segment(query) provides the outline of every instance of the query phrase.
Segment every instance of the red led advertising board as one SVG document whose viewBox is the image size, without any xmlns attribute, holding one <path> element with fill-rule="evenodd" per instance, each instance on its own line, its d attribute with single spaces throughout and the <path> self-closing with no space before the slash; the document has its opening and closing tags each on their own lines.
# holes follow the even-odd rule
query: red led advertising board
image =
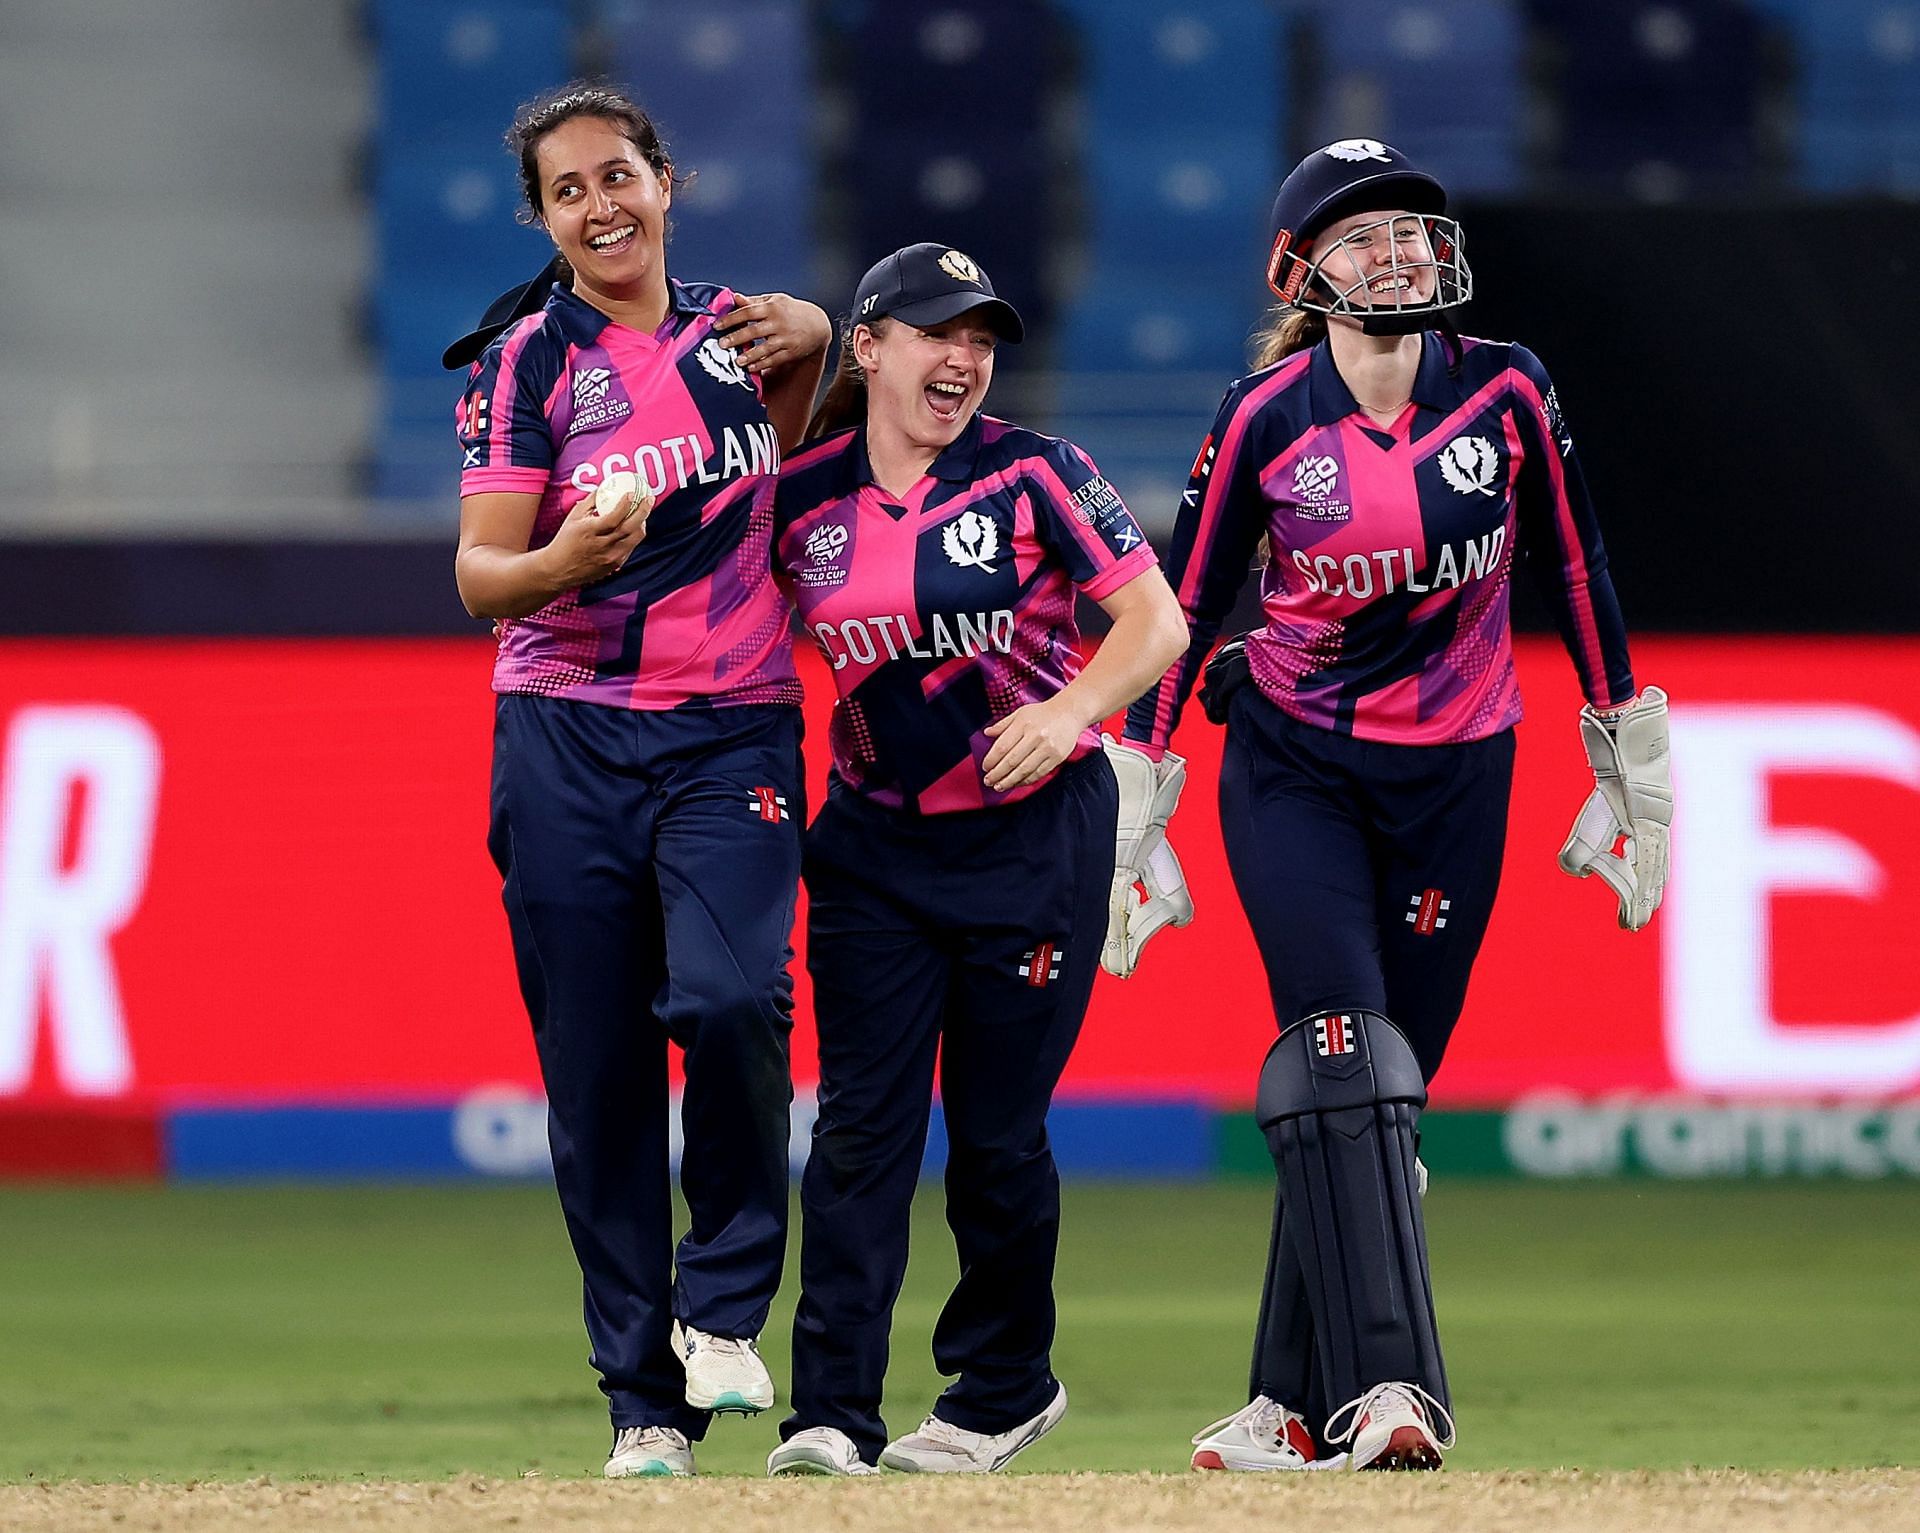
<svg viewBox="0 0 1920 1533">
<path fill-rule="evenodd" d="M 0 644 L 0 1102 L 18 1107 L 76 1101 L 170 1104 L 451 1099 L 481 1084 L 537 1082 L 485 840 L 491 699 L 486 641 L 14 641 Z M 1567 661 L 1549 640 L 1519 646 L 1527 699 L 1505 882 L 1462 1023 L 1435 1091 L 1435 1105 L 1499 1105 L 1538 1091 L 1674 1093 L 1722 1097 L 1894 1097 L 1920 1089 L 1920 969 L 1911 925 L 1920 905 L 1920 643 L 1906 640 L 1640 640 L 1636 669 L 1674 697 L 1675 875 L 1666 905 L 1646 933 L 1619 932 L 1606 890 L 1561 876 L 1553 857 L 1590 783 L 1573 722 L 1578 703 Z M 1228 881 L 1213 801 L 1221 735 L 1192 709 L 1176 743 L 1193 765 L 1173 834 L 1200 912 L 1194 926 L 1157 937 L 1133 980 L 1102 979 L 1065 1087 L 1067 1094 L 1244 1103 L 1273 1028 L 1257 958 Z M 828 682 L 808 652 L 810 764 L 819 793 Z M 796 1075 L 813 1079 L 809 993 L 801 967 Z"/>
</svg>

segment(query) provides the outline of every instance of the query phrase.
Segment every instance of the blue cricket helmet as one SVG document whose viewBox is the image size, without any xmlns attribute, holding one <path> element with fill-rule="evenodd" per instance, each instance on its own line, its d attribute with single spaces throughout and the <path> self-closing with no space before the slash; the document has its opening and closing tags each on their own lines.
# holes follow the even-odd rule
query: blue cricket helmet
<svg viewBox="0 0 1920 1533">
<path fill-rule="evenodd" d="M 1286 303 L 1330 313 L 1347 313 L 1368 319 L 1369 330 L 1386 319 L 1350 302 L 1351 293 L 1318 302 L 1305 291 L 1318 272 L 1320 254 L 1313 250 L 1314 241 L 1332 223 L 1356 213 L 1402 211 L 1420 216 L 1426 226 L 1438 274 L 1432 301 L 1395 310 L 1408 315 L 1427 314 L 1463 303 L 1471 296 L 1471 275 L 1464 264 L 1457 221 L 1444 217 L 1448 198 L 1443 184 L 1396 148 L 1372 138 L 1353 138 L 1331 143 L 1305 157 L 1283 181 L 1272 208 L 1267 273 L 1270 288 Z"/>
</svg>

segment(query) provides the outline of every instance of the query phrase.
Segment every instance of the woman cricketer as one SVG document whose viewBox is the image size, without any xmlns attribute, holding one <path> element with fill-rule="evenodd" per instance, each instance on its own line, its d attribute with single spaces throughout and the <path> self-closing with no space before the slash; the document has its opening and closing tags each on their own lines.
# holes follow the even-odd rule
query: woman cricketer
<svg viewBox="0 0 1920 1533">
<path fill-rule="evenodd" d="M 770 493 L 783 447 L 800 439 L 832 330 L 824 311 L 781 295 L 745 298 L 722 286 L 668 279 L 665 225 L 677 178 L 653 123 L 628 97 L 607 87 L 574 85 L 525 107 L 511 130 L 530 213 L 553 240 L 569 279 L 530 294 L 539 307 L 510 321 L 473 366 L 458 416 L 463 465 L 458 585 L 469 612 L 499 619 L 490 849 L 501 874 L 518 972 L 546 1086 L 556 1186 L 584 1281 L 586 1323 L 615 1433 L 607 1476 L 693 1473 L 692 1447 L 716 1410 L 754 1412 L 771 1406 L 774 1388 L 754 1345 L 782 1272 L 788 1213 L 790 950 L 803 818 L 800 710 L 784 601 L 772 579 Z M 684 1049 L 682 1186 L 691 1226 L 675 1253 L 669 1167 L 668 1040 Z"/>
<path fill-rule="evenodd" d="M 1060 1192 L 1044 1119 L 1082 1021 L 1101 951 L 1116 844 L 1117 788 L 1095 726 L 1148 688 L 1186 646 L 1186 626 L 1149 546 L 1121 499 L 1077 447 L 981 414 L 999 345 L 1021 339 L 1021 319 L 963 251 L 921 243 L 886 256 L 860 282 L 835 381 L 812 427 L 819 441 L 788 462 L 777 491 L 775 567 L 836 686 L 829 797 L 806 836 L 807 947 L 820 1039 L 819 1115 L 802 1184 L 802 1287 L 795 1322 L 793 1404 L 770 1473 L 979 1472 L 995 1471 L 1061 1420 L 1067 1394 L 1050 1369 Z M 880 1411 L 892 1313 L 907 1262 L 909 1214 L 927 1135 L 937 1060 L 948 1148 L 945 1194 L 962 1274 L 932 1333 L 937 1367 L 955 1378 L 917 1430 L 890 1441 Z M 1113 628 L 1084 666 L 1077 650 L 1075 591 L 1101 604 Z"/>
<path fill-rule="evenodd" d="M 1255 373 L 1232 385 L 1195 464 L 1167 564 L 1193 630 L 1185 659 L 1128 712 L 1126 740 L 1157 762 L 1246 572 L 1258 562 L 1266 623 L 1208 664 L 1203 703 L 1227 729 L 1220 787 L 1222 828 L 1235 885 L 1263 955 L 1280 1035 L 1262 1070 L 1255 1104 L 1280 1180 L 1247 1405 L 1197 1436 L 1192 1462 L 1200 1469 L 1435 1468 L 1454 1437 L 1433 1308 L 1415 1154 L 1418 1115 L 1461 1009 L 1495 896 L 1504 848 L 1519 702 L 1508 617 L 1513 561 L 1524 555 L 1551 607 L 1587 701 L 1580 725 L 1598 783 L 1560 857 L 1569 873 L 1599 873 L 1616 891 L 1622 926 L 1643 927 L 1662 896 L 1671 810 L 1664 694 L 1637 690 L 1595 517 L 1555 390 L 1540 362 L 1521 345 L 1461 338 L 1448 313 L 1471 295 L 1471 279 L 1441 184 L 1379 140 L 1353 138 L 1312 153 L 1285 179 L 1274 208 L 1268 279 L 1282 301 Z"/>
</svg>

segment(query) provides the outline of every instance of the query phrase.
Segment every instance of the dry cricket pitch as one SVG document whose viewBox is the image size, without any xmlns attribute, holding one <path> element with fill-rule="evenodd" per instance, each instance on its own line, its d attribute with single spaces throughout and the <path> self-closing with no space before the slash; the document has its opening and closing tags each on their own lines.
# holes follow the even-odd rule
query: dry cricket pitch
<svg viewBox="0 0 1920 1533">
<path fill-rule="evenodd" d="M 271 1530 L 418 1533 L 441 1529 L 618 1530 L 622 1533 L 677 1533 L 689 1527 L 725 1528 L 730 1533 L 974 1533 L 1032 1529 L 1050 1533 L 1122 1533 L 1133 1528 L 1189 1533 L 1240 1533 L 1284 1517 L 1288 1533 L 1351 1533 L 1356 1526 L 1387 1533 L 1444 1528 L 1456 1533 L 1719 1533 L 1911 1533 L 1920 1526 L 1920 1470 L 1779 1472 L 1466 1472 L 1389 1476 L 1012 1475 L 993 1479 L 887 1479 L 871 1482 L 713 1480 L 685 1482 L 462 1479 L 431 1483 L 333 1483 L 270 1480 L 176 1485 L 55 1484 L 0 1486 L 0 1527 L 12 1533 Z"/>
</svg>

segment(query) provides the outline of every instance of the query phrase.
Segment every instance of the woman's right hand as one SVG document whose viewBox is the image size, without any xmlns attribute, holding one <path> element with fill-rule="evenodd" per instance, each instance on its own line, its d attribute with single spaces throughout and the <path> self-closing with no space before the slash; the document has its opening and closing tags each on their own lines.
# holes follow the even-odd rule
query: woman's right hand
<svg viewBox="0 0 1920 1533">
<path fill-rule="evenodd" d="M 589 492 L 569 510 L 564 520 L 541 553 L 550 579 L 561 590 L 574 590 L 616 574 L 643 538 L 654 501 L 644 488 L 637 488 L 614 503 L 610 509 L 598 509 L 598 492 Z"/>
</svg>

